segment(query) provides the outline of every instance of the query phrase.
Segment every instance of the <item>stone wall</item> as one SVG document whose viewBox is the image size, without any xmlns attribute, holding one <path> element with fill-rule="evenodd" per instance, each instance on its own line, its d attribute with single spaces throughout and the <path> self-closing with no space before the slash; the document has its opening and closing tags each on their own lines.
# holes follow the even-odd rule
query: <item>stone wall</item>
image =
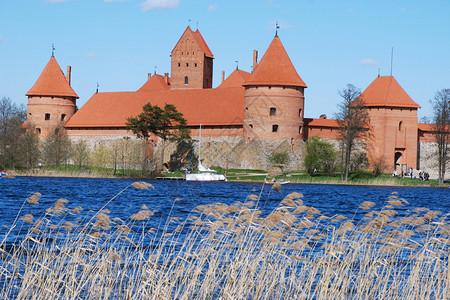
<svg viewBox="0 0 450 300">
<path fill-rule="evenodd" d="M 438 179 L 438 162 L 437 147 L 437 143 L 433 142 L 418 142 L 418 169 L 429 173 L 431 179 Z M 445 180 L 450 180 L 450 162 L 446 169 Z"/>
<path fill-rule="evenodd" d="M 290 159 L 289 164 L 284 168 L 287 170 L 296 170 L 303 169 L 303 160 L 305 147 L 305 143 L 299 140 L 295 141 L 291 144 L 290 140 L 276 140 L 272 141 L 266 140 L 248 140 L 241 137 L 225 137 L 213 138 L 208 137 L 202 138 L 201 147 L 201 156 L 202 164 L 207 167 L 218 166 L 224 168 L 257 169 L 269 170 L 271 166 L 269 158 L 273 153 L 280 152 L 288 152 Z M 167 142 L 165 146 L 164 157 L 164 162 L 169 164 L 172 155 L 176 152 L 178 143 L 176 142 Z M 157 144 L 155 157 L 161 157 L 161 143 Z M 195 160 L 198 156 L 198 143 L 195 147 Z M 184 156 L 186 167 L 189 162 L 190 157 Z"/>
</svg>

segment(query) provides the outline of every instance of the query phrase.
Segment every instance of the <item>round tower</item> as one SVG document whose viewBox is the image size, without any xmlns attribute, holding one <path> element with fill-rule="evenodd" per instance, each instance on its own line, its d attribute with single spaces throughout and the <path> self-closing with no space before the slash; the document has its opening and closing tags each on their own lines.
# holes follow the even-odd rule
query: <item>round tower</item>
<svg viewBox="0 0 450 300">
<path fill-rule="evenodd" d="M 25 95 L 28 96 L 27 113 L 27 122 L 35 127 L 36 132 L 40 138 L 45 138 L 51 134 L 56 133 L 59 127 L 63 126 L 70 117 L 75 113 L 76 107 L 76 100 L 78 96 L 73 90 L 70 85 L 71 67 L 67 66 L 67 73 L 65 76 L 54 56 L 52 56 L 36 82 L 33 86 Z"/>
<path fill-rule="evenodd" d="M 257 54 L 254 54 L 254 71 L 250 78 L 243 84 L 245 88 L 244 105 L 244 137 L 251 139 L 297 139 L 302 138 L 303 126 L 304 104 L 304 89 L 307 87 L 296 71 L 285 50 L 278 36 L 276 35 L 259 64 L 256 64 Z"/>
</svg>

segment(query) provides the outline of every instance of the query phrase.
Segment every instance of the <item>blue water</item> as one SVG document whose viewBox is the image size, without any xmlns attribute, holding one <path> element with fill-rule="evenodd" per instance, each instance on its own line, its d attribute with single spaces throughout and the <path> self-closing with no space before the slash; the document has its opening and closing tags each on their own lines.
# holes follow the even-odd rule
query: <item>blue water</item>
<svg viewBox="0 0 450 300">
<path fill-rule="evenodd" d="M 264 207 L 265 214 L 277 206 L 282 199 L 291 192 L 299 192 L 304 195 L 303 200 L 305 205 L 314 207 L 320 210 L 322 214 L 330 216 L 341 214 L 349 218 L 360 219 L 366 211 L 358 211 L 359 204 L 364 201 L 371 201 L 376 203 L 376 209 L 382 206 L 392 192 L 397 192 L 399 197 L 407 200 L 409 204 L 397 210 L 401 212 L 418 207 L 424 207 L 434 210 L 438 210 L 445 214 L 450 213 L 450 188 L 402 187 L 386 187 L 330 185 L 296 184 L 283 185 L 280 192 L 273 191 L 270 186 L 265 186 L 261 183 L 203 182 L 169 181 L 146 181 L 154 185 L 155 189 L 141 190 L 130 187 L 124 191 L 108 204 L 106 208 L 111 211 L 111 218 L 118 217 L 125 220 L 138 211 L 144 203 L 149 209 L 158 210 L 151 219 L 149 226 L 157 227 L 164 223 L 169 213 L 174 217 L 180 217 L 183 221 L 197 205 L 220 202 L 230 204 L 240 201 L 245 202 L 248 195 L 261 193 L 260 207 Z M 19 177 L 12 179 L 0 179 L 0 235 L 4 235 L 8 229 L 2 225 L 10 226 L 17 216 L 21 217 L 27 214 L 31 214 L 36 218 L 43 216 L 46 209 L 52 206 L 56 200 L 63 198 L 69 200 L 67 207 L 72 208 L 81 206 L 84 214 L 91 210 L 96 212 L 121 191 L 136 180 L 122 179 L 62 178 L 44 177 Z M 38 205 L 25 203 L 25 199 L 34 191 L 43 194 Z M 26 229 L 30 225 L 22 222 Z"/>
</svg>

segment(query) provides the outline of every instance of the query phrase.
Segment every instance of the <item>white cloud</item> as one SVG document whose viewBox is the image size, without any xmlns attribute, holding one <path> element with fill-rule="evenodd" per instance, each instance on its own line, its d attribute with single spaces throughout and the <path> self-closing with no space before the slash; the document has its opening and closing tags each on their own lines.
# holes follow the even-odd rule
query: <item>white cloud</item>
<svg viewBox="0 0 450 300">
<path fill-rule="evenodd" d="M 212 4 L 208 6 L 208 11 L 213 11 L 217 9 L 218 5 L 217 2 L 216 4 Z"/>
<path fill-rule="evenodd" d="M 87 54 L 86 57 L 91 58 L 97 58 L 98 57 L 97 53 L 93 52 L 91 52 Z"/>
<path fill-rule="evenodd" d="M 179 0 L 147 0 L 139 5 L 142 7 L 143 11 L 147 11 L 155 9 L 175 8 L 179 6 Z"/>
<path fill-rule="evenodd" d="M 360 64 L 365 65 L 376 65 L 380 64 L 376 61 L 370 58 L 365 59 L 361 60 Z"/>
</svg>

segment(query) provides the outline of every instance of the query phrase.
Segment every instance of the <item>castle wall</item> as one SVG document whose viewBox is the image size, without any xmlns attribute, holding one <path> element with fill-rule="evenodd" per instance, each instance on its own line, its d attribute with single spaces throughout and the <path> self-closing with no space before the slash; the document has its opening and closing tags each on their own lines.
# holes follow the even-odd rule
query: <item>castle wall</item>
<svg viewBox="0 0 450 300">
<path fill-rule="evenodd" d="M 431 142 L 419 141 L 418 144 L 419 161 L 418 162 L 418 169 L 422 170 L 429 173 L 431 179 L 438 179 L 438 163 L 437 142 Z M 445 176 L 445 180 L 450 180 L 450 164 L 447 164 L 446 172 Z"/>
<path fill-rule="evenodd" d="M 307 131 L 307 135 L 308 139 L 314 136 L 316 136 L 326 140 L 337 140 L 338 138 L 339 130 L 338 128 L 326 127 L 308 127 L 304 129 Z"/>
<path fill-rule="evenodd" d="M 266 86 L 261 86 L 255 87 L 246 87 L 244 99 L 244 137 L 251 139 L 302 139 L 304 106 L 304 99 L 303 88 L 298 87 Z"/>
</svg>

